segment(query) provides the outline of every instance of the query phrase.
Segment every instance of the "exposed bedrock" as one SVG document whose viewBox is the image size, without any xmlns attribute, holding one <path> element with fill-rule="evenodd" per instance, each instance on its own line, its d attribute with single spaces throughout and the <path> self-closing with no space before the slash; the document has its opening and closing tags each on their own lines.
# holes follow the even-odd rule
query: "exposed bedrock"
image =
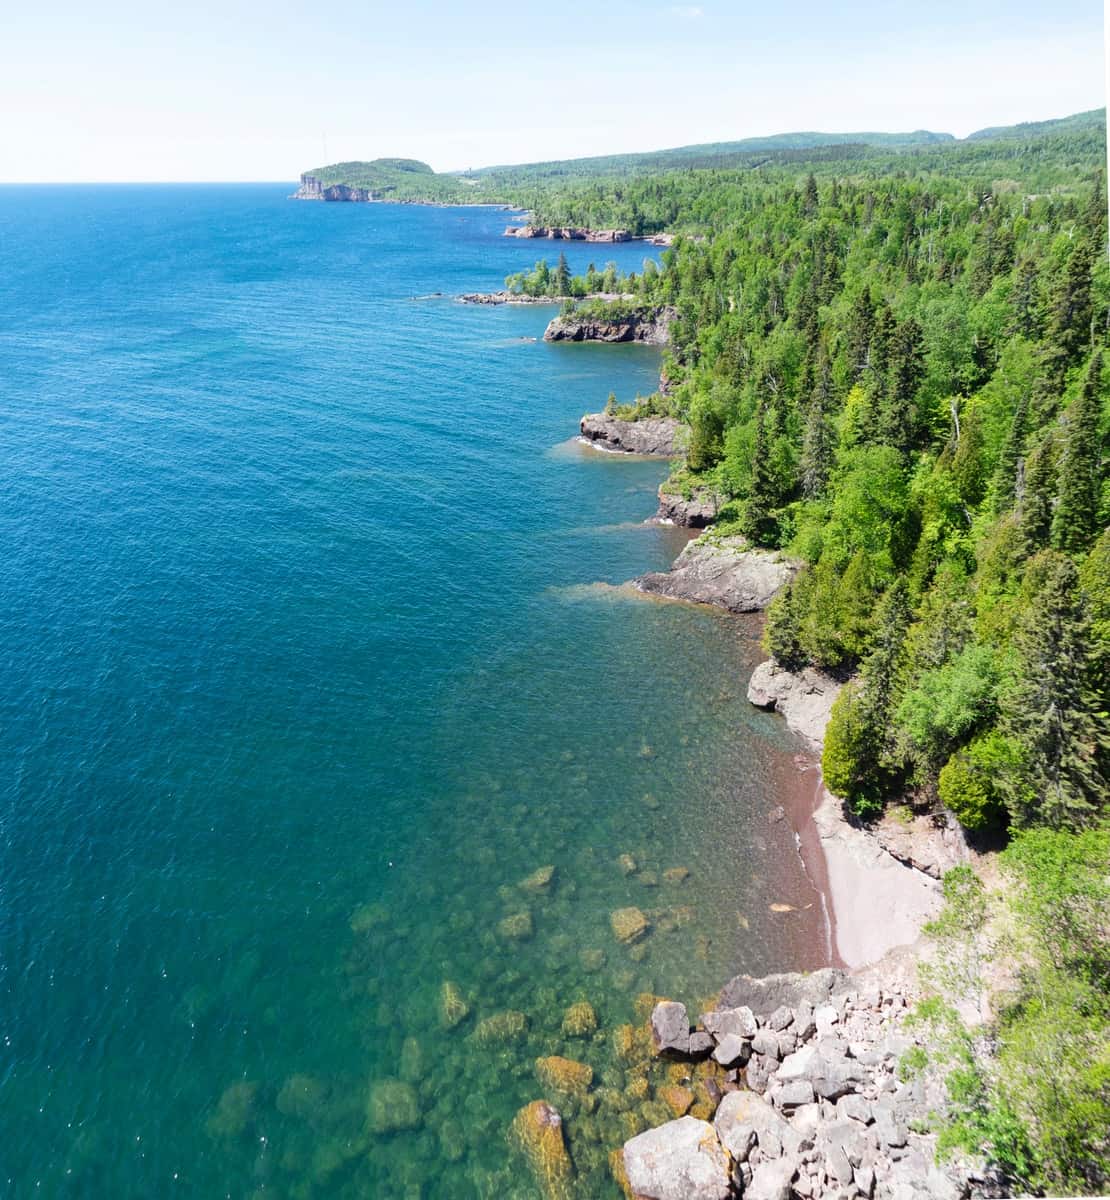
<svg viewBox="0 0 1110 1200">
<path fill-rule="evenodd" d="M 738 536 L 721 537 L 703 536 L 685 547 L 669 571 L 648 573 L 633 582 L 639 590 L 671 599 L 714 605 L 735 613 L 760 611 L 766 608 L 779 589 L 793 577 L 798 567 L 779 552 L 751 547 L 745 538 Z"/>
<path fill-rule="evenodd" d="M 585 414 L 580 421 L 580 435 L 602 448 L 632 453 L 671 457 L 677 454 L 676 436 L 682 427 L 676 419 L 667 417 L 653 417 L 630 421 L 608 416 L 603 413 Z"/>
</svg>

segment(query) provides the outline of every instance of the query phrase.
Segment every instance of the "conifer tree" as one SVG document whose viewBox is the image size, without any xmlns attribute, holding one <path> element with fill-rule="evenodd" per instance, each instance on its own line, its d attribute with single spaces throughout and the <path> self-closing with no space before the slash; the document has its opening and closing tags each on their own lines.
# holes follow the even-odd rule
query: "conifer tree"
<svg viewBox="0 0 1110 1200">
<path fill-rule="evenodd" d="M 1058 379 L 1062 379 L 1064 372 L 1089 347 L 1093 311 L 1091 289 L 1094 248 L 1091 236 L 1079 236 L 1051 296 L 1047 332 L 1047 359 Z"/>
<path fill-rule="evenodd" d="M 769 444 L 765 406 L 761 404 L 757 413 L 756 434 L 752 457 L 750 490 L 742 515 L 741 528 L 744 535 L 757 544 L 766 544 L 772 523 L 772 513 L 776 499 L 776 490 L 769 460 Z"/>
<path fill-rule="evenodd" d="M 912 317 L 898 323 L 893 335 L 886 392 L 880 413 L 880 436 L 883 441 L 905 452 L 914 445 L 917 435 L 917 418 L 916 397 L 924 371 L 923 335 L 920 326 Z"/>
<path fill-rule="evenodd" d="M 806 179 L 804 195 L 804 212 L 807 217 L 811 217 L 816 214 L 819 206 L 819 200 L 816 180 L 814 175 L 811 172 Z"/>
<path fill-rule="evenodd" d="M 1080 393 L 1067 411 L 1067 431 L 1060 463 L 1058 502 L 1052 525 L 1052 541 L 1057 549 L 1074 554 L 1082 552 L 1098 533 L 1098 512 L 1100 485 L 1101 450 L 1099 425 L 1101 397 L 1102 352 L 1098 351 L 1090 360 Z"/>
<path fill-rule="evenodd" d="M 1054 448 L 1051 438 L 1047 438 L 1026 458 L 1020 501 L 1020 527 L 1026 554 L 1030 555 L 1048 545 L 1052 523 L 1052 499 L 1056 472 Z"/>
<path fill-rule="evenodd" d="M 801 456 L 801 482 L 803 493 L 809 499 L 818 497 L 824 492 L 832 467 L 834 448 L 834 441 L 829 414 L 831 406 L 831 388 L 830 369 L 827 357 L 823 352 L 817 369 L 818 377 L 807 410 Z"/>
<path fill-rule="evenodd" d="M 1029 405 L 1027 395 L 1022 394 L 1015 407 L 1010 426 L 1000 451 L 992 483 L 993 505 L 996 515 L 1008 510 L 1015 502 L 1019 467 L 1026 431 L 1026 423 Z"/>
<path fill-rule="evenodd" d="M 560 252 L 557 267 L 553 279 L 554 296 L 562 297 L 570 295 L 571 287 L 571 277 L 565 252 Z"/>
<path fill-rule="evenodd" d="M 1079 586 L 1075 564 L 1065 556 L 1047 550 L 1030 563 L 1029 576 L 1035 587 L 1013 638 L 1017 659 L 1014 681 L 1002 698 L 1000 728 L 1014 749 L 1013 760 L 1001 774 L 998 782 L 1014 824 L 1044 823 L 1059 828 L 1074 828 L 1094 823 L 1110 798 L 1110 781 L 1104 773 L 1110 748 L 1110 719 L 1091 686 L 1091 637 L 1088 601 Z"/>
</svg>

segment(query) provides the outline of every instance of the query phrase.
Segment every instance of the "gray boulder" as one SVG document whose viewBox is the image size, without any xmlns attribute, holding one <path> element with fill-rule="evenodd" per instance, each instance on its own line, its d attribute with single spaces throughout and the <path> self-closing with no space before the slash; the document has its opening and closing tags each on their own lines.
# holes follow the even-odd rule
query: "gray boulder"
<svg viewBox="0 0 1110 1200">
<path fill-rule="evenodd" d="M 713 1126 L 689 1115 L 647 1131 L 625 1142 L 623 1151 L 624 1164 L 631 1192 L 644 1200 L 725 1200 L 732 1195 L 729 1156 L 721 1145 Z"/>
<path fill-rule="evenodd" d="M 744 1200 L 790 1200 L 792 1190 L 791 1183 L 796 1172 L 796 1164 L 788 1158 L 761 1163 L 754 1171 L 751 1180 L 743 1189 Z"/>
<path fill-rule="evenodd" d="M 623 420 L 600 413 L 583 415 L 580 422 L 580 433 L 583 438 L 606 449 L 638 454 L 672 457 L 678 453 L 675 438 L 681 426 L 676 419 L 665 417 L 651 417 L 633 421 Z"/>
<path fill-rule="evenodd" d="M 721 1008 L 747 1006 L 757 1017 L 766 1018 L 781 1007 L 797 1010 L 803 1006 L 808 1006 L 810 1022 L 814 1008 L 827 1002 L 834 991 L 844 991 L 850 978 L 843 972 L 833 968 L 825 968 L 808 974 L 796 973 L 780 973 L 757 978 L 742 974 L 735 977 L 727 983 L 720 993 L 719 1004 Z"/>
<path fill-rule="evenodd" d="M 666 1057 L 681 1058 L 688 1057 L 690 1050 L 690 1025 L 685 1005 L 677 1002 L 669 1001 L 662 1001 L 656 1004 L 651 1016 L 651 1027 L 653 1044 L 657 1053 Z"/>
<path fill-rule="evenodd" d="M 749 702 L 757 707 L 777 710 L 785 719 L 789 727 L 804 738 L 816 750 L 821 747 L 833 704 L 842 686 L 830 677 L 812 667 L 808 667 L 798 673 L 791 673 L 772 659 L 758 665 L 751 676 L 747 693 Z"/>
<path fill-rule="evenodd" d="M 746 1006 L 741 1005 L 709 1011 L 701 1015 L 701 1022 L 705 1029 L 719 1041 L 728 1035 L 750 1040 L 756 1035 L 758 1028 L 755 1017 L 751 1009 Z"/>
</svg>

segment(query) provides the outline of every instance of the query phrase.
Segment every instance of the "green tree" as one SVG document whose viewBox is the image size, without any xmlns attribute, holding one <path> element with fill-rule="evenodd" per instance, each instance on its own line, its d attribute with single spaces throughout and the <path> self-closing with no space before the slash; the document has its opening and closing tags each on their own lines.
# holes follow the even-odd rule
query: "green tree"
<svg viewBox="0 0 1110 1200">
<path fill-rule="evenodd" d="M 1052 523 L 1052 538 L 1055 548 L 1075 554 L 1083 552 L 1098 532 L 1098 513 L 1101 477 L 1101 443 L 1100 434 L 1102 354 L 1099 350 L 1090 359 L 1080 393 L 1067 410 L 1067 429 L 1059 468 L 1059 499 Z"/>
<path fill-rule="evenodd" d="M 1027 583 L 1031 594 L 1014 636 L 1015 663 L 1014 678 L 1000 696 L 1000 729 L 1014 745 L 1016 762 L 1000 775 L 999 785 L 1015 826 L 1043 823 L 1058 828 L 1085 826 L 1098 819 L 1110 794 L 1110 783 L 1105 774 L 1106 755 L 1110 750 L 1110 725 L 1104 704 L 1092 690 L 1090 614 L 1074 562 L 1061 555 L 1046 550 L 1030 564 Z"/>
<path fill-rule="evenodd" d="M 559 297 L 564 297 L 571 294 L 571 275 L 565 253 L 561 251 L 552 281 L 552 295 Z"/>
</svg>

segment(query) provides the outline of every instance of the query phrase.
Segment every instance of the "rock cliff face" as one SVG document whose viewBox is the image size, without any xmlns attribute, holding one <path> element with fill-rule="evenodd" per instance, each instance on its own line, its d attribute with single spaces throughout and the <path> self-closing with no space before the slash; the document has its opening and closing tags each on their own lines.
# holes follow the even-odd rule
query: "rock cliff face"
<svg viewBox="0 0 1110 1200">
<path fill-rule="evenodd" d="M 677 316 L 677 311 L 669 305 L 632 312 L 615 318 L 605 318 L 573 314 L 556 317 L 548 326 L 544 334 L 544 341 L 592 341 L 617 343 L 636 342 L 653 345 L 664 345 L 668 342 L 670 326 Z"/>
<path fill-rule="evenodd" d="M 301 175 L 300 187 L 290 198 L 302 200 L 353 202 L 370 202 L 376 199 L 374 193 L 368 189 L 351 187 L 344 184 L 324 186 L 320 180 L 309 174 Z"/>
<path fill-rule="evenodd" d="M 785 669 L 772 659 L 758 665 L 751 678 L 747 694 L 749 702 L 758 707 L 778 710 L 791 728 L 801 735 L 815 751 L 820 752 L 833 704 L 842 687 L 836 680 L 809 666 L 796 674 Z"/>
<path fill-rule="evenodd" d="M 617 229 L 601 230 L 593 230 L 583 227 L 548 227 L 526 224 L 518 226 L 512 225 L 506 228 L 503 236 L 528 239 L 573 240 L 598 243 L 611 243 L 633 241 L 632 235 L 626 230 Z"/>
<path fill-rule="evenodd" d="M 779 589 L 793 577 L 798 567 L 777 552 L 754 548 L 742 537 L 732 536 L 715 539 L 702 538 L 687 545 L 668 572 L 649 573 L 635 580 L 634 584 L 639 590 L 668 598 L 715 605 L 735 613 L 760 611 L 766 608 Z"/>
<path fill-rule="evenodd" d="M 653 519 L 658 523 L 667 523 L 690 528 L 704 528 L 712 524 L 719 512 L 721 497 L 710 488 L 695 488 L 689 498 L 664 491 L 664 484 L 659 488 L 659 509 Z"/>
<path fill-rule="evenodd" d="M 633 421 L 622 420 L 600 413 L 583 415 L 580 424 L 580 432 L 582 437 L 606 449 L 632 453 L 671 457 L 678 453 L 676 446 L 676 436 L 682 427 L 676 419 L 664 417 L 654 417 Z"/>
</svg>

